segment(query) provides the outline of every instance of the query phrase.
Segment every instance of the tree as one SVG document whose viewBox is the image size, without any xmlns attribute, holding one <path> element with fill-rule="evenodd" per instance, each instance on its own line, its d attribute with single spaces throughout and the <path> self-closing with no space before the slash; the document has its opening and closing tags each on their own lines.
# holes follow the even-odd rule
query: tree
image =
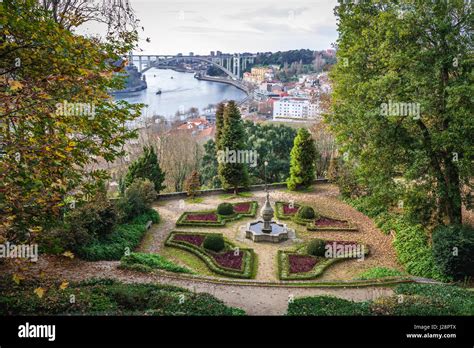
<svg viewBox="0 0 474 348">
<path fill-rule="evenodd" d="M 11 241 L 31 242 L 43 230 L 59 219 L 67 197 L 80 201 L 88 194 L 92 194 L 96 182 L 108 177 L 104 170 L 86 171 L 84 167 L 100 158 L 110 162 L 124 154 L 120 148 L 137 133 L 124 126 L 140 114 L 141 105 L 131 105 L 123 101 L 115 102 L 107 91 L 123 87 L 123 78 L 113 73 L 122 68 L 111 63 L 118 61 L 134 47 L 137 39 L 136 31 L 132 30 L 108 42 L 99 39 L 75 34 L 71 31 L 75 24 L 64 26 L 57 23 L 52 12 L 44 9 L 39 1 L 27 0 L 23 1 L 3 1 L 0 7 L 2 19 L 0 65 L 5 68 L 2 72 L 2 88 L 0 92 L 0 120 L 2 151 L 5 155 L 0 157 L 0 189 L 1 195 L 0 236 Z M 70 20 L 82 13 L 70 14 Z"/>
<path fill-rule="evenodd" d="M 159 164 L 158 157 L 155 150 L 152 146 L 143 146 L 143 154 L 135 161 L 129 166 L 128 171 L 126 175 L 124 180 L 124 184 L 125 188 L 129 186 L 138 178 L 145 179 L 149 179 L 154 185 L 154 190 L 158 193 L 166 187 L 163 184 L 165 179 L 165 175 L 162 171 Z"/>
<path fill-rule="evenodd" d="M 338 167 L 339 167 L 337 158 L 333 156 L 330 161 L 329 166 L 327 173 L 327 176 L 326 176 L 329 182 L 334 183 L 338 178 Z"/>
<path fill-rule="evenodd" d="M 288 189 L 295 190 L 298 188 L 305 188 L 310 186 L 313 182 L 315 178 L 315 161 L 317 156 L 317 152 L 311 135 L 306 128 L 300 128 L 294 140 L 294 144 L 290 154 L 291 159 L 290 164 L 290 176 L 287 182 Z"/>
<path fill-rule="evenodd" d="M 348 150 L 357 162 L 359 177 L 368 186 L 373 197 L 381 197 L 380 202 L 389 205 L 401 200 L 414 205 L 411 209 L 422 207 L 438 222 L 459 223 L 462 219 L 461 209 L 464 187 L 473 188 L 470 180 L 474 172 L 472 161 L 474 154 L 473 84 L 472 63 L 472 9 L 466 1 L 433 2 L 403 1 L 385 1 L 342 4 L 334 9 L 339 21 L 338 62 L 330 74 L 334 84 L 332 111 L 326 118 L 344 150 Z"/>
<path fill-rule="evenodd" d="M 221 151 L 235 151 L 235 155 L 241 150 L 245 150 L 244 133 L 240 112 L 235 102 L 230 100 L 224 110 L 224 125 L 222 134 L 219 142 Z M 248 184 L 248 174 L 246 165 L 244 163 L 240 163 L 237 159 L 233 160 L 229 160 L 220 161 L 218 168 L 219 175 L 224 188 L 233 188 L 235 195 L 238 191 L 238 186 L 242 185 L 244 186 Z M 219 143 L 217 147 L 219 148 Z"/>
<path fill-rule="evenodd" d="M 200 182 L 200 178 L 199 174 L 195 169 L 188 178 L 186 182 L 186 188 L 188 196 L 192 196 L 190 197 L 194 199 L 195 195 L 196 195 L 197 191 L 199 191 L 201 187 Z"/>
<path fill-rule="evenodd" d="M 211 139 L 204 144 L 204 152 L 205 152 L 200 164 L 200 168 L 201 178 L 204 185 L 211 188 L 216 188 L 221 187 L 221 183 L 218 174 L 218 165 L 216 147 L 215 141 Z"/>
<path fill-rule="evenodd" d="M 216 127 L 215 142 L 217 151 L 222 149 L 221 144 L 221 136 L 223 132 L 224 128 L 224 116 L 225 104 L 223 103 L 219 103 L 216 110 Z"/>
</svg>

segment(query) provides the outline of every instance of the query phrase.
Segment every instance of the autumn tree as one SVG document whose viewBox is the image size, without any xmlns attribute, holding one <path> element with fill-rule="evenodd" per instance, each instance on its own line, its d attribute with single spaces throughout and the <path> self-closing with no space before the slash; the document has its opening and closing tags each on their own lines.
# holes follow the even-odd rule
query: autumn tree
<svg viewBox="0 0 474 348">
<path fill-rule="evenodd" d="M 290 175 L 287 181 L 287 185 L 288 189 L 293 190 L 300 188 L 307 188 L 312 184 L 315 178 L 315 161 L 317 156 L 317 152 L 311 135 L 306 128 L 300 128 L 294 140 L 294 144 L 290 154 L 291 159 L 290 162 Z"/>
<path fill-rule="evenodd" d="M 200 182 L 200 178 L 199 174 L 195 169 L 188 178 L 185 185 L 188 196 L 189 196 L 193 199 L 200 189 L 201 187 Z"/>
<path fill-rule="evenodd" d="M 111 161 L 123 154 L 121 147 L 136 134 L 124 125 L 139 115 L 141 105 L 131 105 L 123 101 L 115 102 L 107 92 L 111 89 L 116 89 L 123 85 L 123 78 L 113 73 L 121 70 L 121 64 L 111 64 L 117 62 L 135 46 L 137 34 L 134 28 L 108 41 L 74 34 L 73 29 L 80 13 L 68 12 L 69 25 L 61 25 L 50 9 L 45 9 L 39 1 L 30 0 L 20 1 L 5 0 L 0 5 L 0 17 L 2 21 L 0 64 L 1 72 L 0 105 L 2 145 L 3 154 L 0 158 L 0 191 L 2 195 L 0 218 L 1 234 L 4 239 L 17 242 L 34 240 L 38 233 L 60 217 L 67 200 L 81 200 L 89 193 L 93 193 L 96 182 L 108 177 L 104 170 L 86 171 L 84 167 L 100 158 Z"/>
<path fill-rule="evenodd" d="M 404 0 L 396 1 L 383 0 L 375 2 L 345 3 L 336 7 L 335 12 L 338 18 L 338 62 L 330 74 L 334 84 L 332 111 L 326 118 L 343 149 L 357 165 L 357 173 L 379 206 L 390 206 L 404 200 L 404 210 L 414 212 L 413 217 L 431 215 L 437 222 L 460 223 L 462 202 L 468 197 L 462 193 L 464 187 L 473 189 L 471 180 L 474 170 L 472 160 L 474 155 L 473 78 L 472 8 L 470 3 L 462 0 L 429 2 Z"/>
</svg>

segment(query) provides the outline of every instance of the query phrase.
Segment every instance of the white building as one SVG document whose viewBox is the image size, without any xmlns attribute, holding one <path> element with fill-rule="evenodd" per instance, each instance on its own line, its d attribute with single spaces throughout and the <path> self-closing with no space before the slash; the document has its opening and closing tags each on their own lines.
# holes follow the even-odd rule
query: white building
<svg viewBox="0 0 474 348">
<path fill-rule="evenodd" d="M 318 103 L 311 103 L 308 99 L 304 98 L 296 98 L 286 97 L 274 102 L 273 109 L 273 119 L 313 119 L 315 120 L 321 118 L 321 111 Z"/>
</svg>

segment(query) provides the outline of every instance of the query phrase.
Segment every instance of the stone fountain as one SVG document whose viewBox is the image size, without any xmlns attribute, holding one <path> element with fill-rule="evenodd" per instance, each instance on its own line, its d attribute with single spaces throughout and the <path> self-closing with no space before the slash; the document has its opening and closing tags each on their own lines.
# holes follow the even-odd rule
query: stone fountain
<svg viewBox="0 0 474 348">
<path fill-rule="evenodd" d="M 255 242 L 270 242 L 277 243 L 288 239 L 289 232 L 295 232 L 291 229 L 287 228 L 286 224 L 282 224 L 272 220 L 274 215 L 274 211 L 270 203 L 269 194 L 268 190 L 266 190 L 266 200 L 261 210 L 261 219 L 253 222 L 248 223 L 246 227 L 245 234 L 246 238 L 253 240 Z"/>
</svg>

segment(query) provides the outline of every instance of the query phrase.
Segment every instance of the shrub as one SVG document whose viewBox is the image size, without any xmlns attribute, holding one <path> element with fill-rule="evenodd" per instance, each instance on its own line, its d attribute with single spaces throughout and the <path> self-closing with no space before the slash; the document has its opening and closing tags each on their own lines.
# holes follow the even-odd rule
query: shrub
<svg viewBox="0 0 474 348">
<path fill-rule="evenodd" d="M 367 302 L 355 302 L 330 296 L 319 296 L 315 297 L 309 297 L 299 298 L 289 303 L 288 308 L 287 315 L 292 316 L 353 316 L 368 315 L 370 314 L 369 307 Z"/>
<path fill-rule="evenodd" d="M 159 222 L 159 214 L 154 210 L 150 210 L 145 213 L 134 218 L 133 220 L 126 224 L 120 225 L 109 235 L 105 238 L 93 241 L 93 242 L 79 249 L 78 253 L 81 258 L 91 261 L 106 260 L 120 260 L 127 249 L 132 250 L 137 247 L 146 231 L 146 225 L 147 221 L 151 221 L 155 223 Z"/>
<path fill-rule="evenodd" d="M 121 221 L 124 222 L 128 221 L 134 217 L 142 214 L 151 208 L 152 204 L 157 197 L 157 193 L 154 188 L 154 184 L 146 179 L 144 180 L 140 179 L 133 182 L 128 188 L 118 202 L 117 205 L 119 209 Z"/>
<path fill-rule="evenodd" d="M 217 252 L 221 251 L 224 249 L 225 245 L 223 237 L 220 235 L 209 235 L 204 239 L 203 246 L 206 249 Z"/>
<path fill-rule="evenodd" d="M 99 193 L 92 200 L 73 209 L 66 215 L 65 222 L 69 225 L 71 230 L 74 235 L 90 234 L 90 238 L 101 238 L 111 233 L 117 221 L 117 213 L 114 204 L 108 200 L 105 194 Z"/>
<path fill-rule="evenodd" d="M 232 215 L 234 212 L 233 206 L 231 203 L 223 202 L 225 203 L 220 203 L 217 208 L 217 213 L 220 215 Z"/>
<path fill-rule="evenodd" d="M 462 279 L 467 276 L 474 276 L 474 228 L 467 225 L 451 225 L 449 226 L 439 226 L 433 233 L 433 253 L 436 263 L 443 273 L 456 279 Z"/>
<path fill-rule="evenodd" d="M 175 264 L 169 260 L 160 255 L 156 254 L 136 253 L 132 253 L 128 255 L 121 258 L 120 268 L 133 269 L 140 271 L 148 272 L 154 269 L 161 269 L 172 272 L 179 273 L 190 273 L 192 272 L 188 269 Z"/>
<path fill-rule="evenodd" d="M 314 210 L 312 207 L 308 206 L 301 206 L 298 210 L 296 215 L 297 215 L 298 218 L 303 219 L 314 219 L 316 215 Z"/>
<path fill-rule="evenodd" d="M 309 255 L 318 256 L 324 257 L 326 249 L 325 250 L 326 242 L 320 239 L 314 239 L 309 242 L 309 243 L 307 247 L 307 252 Z"/>
<path fill-rule="evenodd" d="M 386 277 L 391 277 L 400 276 L 404 274 L 400 271 L 396 269 L 392 269 L 384 267 L 375 267 L 365 271 L 358 276 L 357 279 L 363 280 L 376 279 Z"/>
</svg>

